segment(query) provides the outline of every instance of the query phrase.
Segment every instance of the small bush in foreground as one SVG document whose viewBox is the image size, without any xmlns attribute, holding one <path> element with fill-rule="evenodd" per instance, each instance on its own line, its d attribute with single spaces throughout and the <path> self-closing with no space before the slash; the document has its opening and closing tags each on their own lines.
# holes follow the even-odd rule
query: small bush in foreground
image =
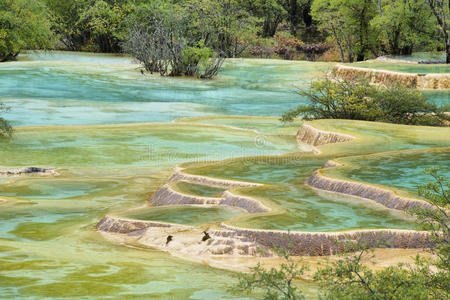
<svg viewBox="0 0 450 300">
<path fill-rule="evenodd" d="M 273 251 L 278 255 L 282 257 L 284 261 L 279 268 L 272 268 L 269 270 L 264 269 L 259 263 L 254 267 L 250 268 L 250 273 L 248 274 L 243 273 L 239 274 L 239 282 L 235 289 L 249 293 L 256 289 L 264 292 L 264 299 L 273 300 L 271 299 L 296 300 L 300 300 L 305 298 L 301 290 L 296 286 L 294 281 L 304 274 L 306 267 L 298 265 L 289 254 L 289 251 L 282 248 L 274 248 Z"/>
<path fill-rule="evenodd" d="M 319 284 L 321 288 L 320 299 L 334 299 L 387 300 L 393 299 L 402 300 L 435 299 L 448 299 L 448 288 L 444 285 L 449 283 L 449 277 L 447 272 L 434 272 L 432 262 L 417 255 L 415 264 L 399 264 L 395 266 L 391 266 L 378 270 L 374 270 L 363 264 L 363 260 L 370 263 L 371 254 L 372 250 L 358 244 L 359 249 L 357 252 L 344 254 L 342 258 L 328 265 L 316 273 L 314 278 Z"/>
<path fill-rule="evenodd" d="M 295 117 L 300 116 L 307 120 L 316 119 L 347 119 L 386 122 L 392 123 L 413 125 L 444 126 L 449 122 L 450 116 L 446 115 L 443 108 L 438 108 L 435 104 L 430 102 L 422 93 L 416 90 L 406 88 L 399 85 L 381 86 L 370 85 L 366 80 L 348 81 L 344 80 L 336 81 L 328 79 L 323 79 L 312 83 L 310 89 L 299 90 L 299 94 L 308 98 L 311 104 L 305 105 L 301 105 L 296 109 L 284 113 L 281 119 L 283 122 L 292 121 Z"/>
<path fill-rule="evenodd" d="M 417 256 L 414 264 L 407 265 L 401 264 L 374 271 L 363 265 L 362 260 L 371 250 L 361 244 L 355 245 L 359 248 L 357 252 L 344 254 L 343 258 L 330 264 L 315 274 L 315 278 L 319 283 L 322 289 L 321 299 L 368 299 L 372 300 L 403 299 L 413 300 L 420 299 L 450 299 L 450 277 L 449 266 L 450 258 L 449 233 L 450 220 L 447 209 L 450 204 L 450 181 L 439 173 L 439 168 L 432 168 L 425 171 L 434 181 L 419 187 L 419 193 L 433 205 L 433 209 L 417 208 L 410 212 L 417 217 L 422 228 L 430 232 L 431 239 L 437 245 L 431 251 L 436 254 L 436 258 L 428 259 Z"/>
<path fill-rule="evenodd" d="M 411 213 L 417 217 L 418 222 L 422 229 L 430 232 L 432 241 L 436 244 L 436 248 L 431 250 L 438 256 L 437 266 L 441 269 L 447 271 L 447 277 L 450 270 L 450 217 L 449 213 L 450 203 L 450 180 L 440 174 L 440 168 L 430 168 L 424 171 L 435 180 L 425 185 L 419 186 L 419 195 L 425 198 L 436 208 L 432 210 L 418 207 L 412 210 Z M 450 282 L 448 282 L 448 289 L 450 289 Z"/>
<path fill-rule="evenodd" d="M 1 117 L 0 118 L 0 138 L 10 138 L 12 135 L 13 130 L 8 121 Z M 9 108 L 7 107 L 2 103 L 0 103 L 0 114 L 5 112 L 8 111 Z"/>
<path fill-rule="evenodd" d="M 354 299 L 363 300 L 401 300 L 450 299 L 450 293 L 450 258 L 449 233 L 450 219 L 447 210 L 450 204 L 450 181 L 439 174 L 439 168 L 431 168 L 425 172 L 433 177 L 434 181 L 419 187 L 419 193 L 433 205 L 433 209 L 416 209 L 412 211 L 424 229 L 428 230 L 436 247 L 430 250 L 437 255 L 429 259 L 417 256 L 413 264 L 400 264 L 376 270 L 369 268 L 367 264 L 373 257 L 372 250 L 363 243 L 355 241 L 349 242 L 345 252 L 340 259 L 328 263 L 314 274 L 314 278 L 320 287 L 320 294 L 317 299 L 328 300 L 350 300 Z M 303 299 L 303 295 L 299 287 L 295 286 L 294 279 L 302 276 L 306 268 L 294 262 L 288 251 L 281 249 L 276 252 L 286 261 L 277 269 L 273 268 L 269 270 L 262 268 L 259 264 L 250 270 L 250 274 L 240 274 L 237 290 L 245 291 L 249 293 L 256 288 L 265 292 L 263 299 Z"/>
</svg>

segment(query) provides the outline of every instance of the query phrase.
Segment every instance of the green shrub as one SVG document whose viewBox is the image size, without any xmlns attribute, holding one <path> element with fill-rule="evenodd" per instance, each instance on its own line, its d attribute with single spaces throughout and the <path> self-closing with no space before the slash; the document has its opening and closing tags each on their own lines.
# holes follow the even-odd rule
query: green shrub
<svg viewBox="0 0 450 300">
<path fill-rule="evenodd" d="M 308 120 L 313 119 L 346 119 L 374 121 L 414 125 L 443 126 L 447 124 L 450 118 L 444 112 L 444 108 L 439 108 L 428 100 L 421 92 L 398 85 L 380 86 L 370 85 L 366 80 L 348 81 L 344 80 L 336 81 L 326 78 L 312 83 L 309 89 L 299 91 L 300 95 L 307 97 L 310 102 L 308 105 L 300 105 L 297 109 L 285 112 L 280 119 L 284 122 L 291 121 L 299 115 Z"/>
<path fill-rule="evenodd" d="M 400 264 L 376 270 L 366 265 L 373 257 L 373 250 L 362 241 L 349 241 L 345 250 L 337 260 L 326 262 L 314 275 L 315 282 L 319 284 L 320 292 L 317 299 L 344 300 L 401 300 L 450 299 L 450 245 L 449 227 L 450 221 L 448 211 L 450 204 L 450 182 L 447 177 L 440 175 L 439 168 L 432 168 L 424 171 L 435 180 L 419 187 L 419 194 L 425 198 L 433 205 L 433 209 L 425 208 L 417 208 L 411 211 L 418 221 L 422 228 L 430 232 L 431 240 L 436 244 L 435 248 L 429 250 L 436 255 L 429 259 L 417 256 L 413 264 Z M 239 274 L 239 284 L 233 287 L 234 291 L 244 291 L 250 293 L 256 289 L 264 292 L 263 299 L 303 299 L 304 295 L 294 281 L 302 277 L 306 269 L 304 265 L 297 264 L 286 249 L 275 248 L 275 253 L 282 257 L 284 261 L 279 268 L 264 269 L 260 264 L 250 269 L 248 274 L 243 273 Z M 380 246 L 389 246 L 381 243 Z"/>
<path fill-rule="evenodd" d="M 21 50 L 28 49 L 48 49 L 53 45 L 54 36 L 50 28 L 50 22 L 47 15 L 45 6 L 38 1 L 34 0 L 2 0 L 0 3 L 0 61 L 14 60 Z"/>
<path fill-rule="evenodd" d="M 210 73 L 211 68 L 214 68 L 215 64 L 211 62 L 216 54 L 211 48 L 204 46 L 204 42 L 200 41 L 197 46 L 192 47 L 188 47 L 183 50 L 182 57 L 182 64 L 185 70 L 183 75 L 192 76 L 198 76 L 202 78 L 210 78 L 216 75 L 216 72 Z"/>
<path fill-rule="evenodd" d="M 363 259 L 367 259 L 367 255 L 372 251 L 360 243 L 356 245 L 358 251 L 344 254 L 343 258 L 331 263 L 320 270 L 315 275 L 315 279 L 320 284 L 322 292 L 321 299 L 365 299 L 376 300 L 395 299 L 399 300 L 404 299 L 449 299 L 450 295 L 450 232 L 449 228 L 450 220 L 448 209 L 450 202 L 450 180 L 444 176 L 440 175 L 439 168 L 432 168 L 424 171 L 435 180 L 419 187 L 419 193 L 433 205 L 433 209 L 427 208 L 417 208 L 410 211 L 417 219 L 422 228 L 429 231 L 431 240 L 435 243 L 435 248 L 430 250 L 436 255 L 430 259 L 417 256 L 414 264 L 407 265 L 401 264 L 375 271 L 362 264 Z"/>
<path fill-rule="evenodd" d="M 1 117 L 0 118 L 0 139 L 3 138 L 10 138 L 12 134 L 13 130 L 8 121 Z M 8 111 L 9 108 L 7 107 L 2 103 L 0 103 L 0 114 L 5 112 Z"/>
<path fill-rule="evenodd" d="M 271 268 L 270 270 L 264 269 L 258 262 L 257 266 L 250 268 L 250 274 L 243 273 L 239 274 L 239 283 L 233 287 L 233 291 L 241 291 L 250 293 L 255 290 L 263 291 L 264 295 L 263 299 L 272 300 L 278 299 L 287 300 L 300 300 L 305 298 L 303 293 L 296 284 L 296 282 L 304 273 L 307 269 L 304 265 L 299 266 L 291 256 L 288 250 L 279 247 L 275 247 L 271 250 L 279 256 L 283 258 L 283 263 L 281 263 L 279 268 Z M 290 243 L 289 247 L 294 247 Z"/>
</svg>

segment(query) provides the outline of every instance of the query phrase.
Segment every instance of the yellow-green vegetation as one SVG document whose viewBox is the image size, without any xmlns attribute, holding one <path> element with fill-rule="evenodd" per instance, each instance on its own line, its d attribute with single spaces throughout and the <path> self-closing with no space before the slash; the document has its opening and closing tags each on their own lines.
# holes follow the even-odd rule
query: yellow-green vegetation
<svg viewBox="0 0 450 300">
<path fill-rule="evenodd" d="M 214 57 L 249 57 L 318 60 L 360 61 L 384 55 L 409 55 L 416 51 L 440 51 L 437 61 L 450 63 L 450 40 L 448 34 L 448 1 L 409 0 L 400 2 L 391 0 L 381 2 L 348 0 L 259 0 L 255 1 L 243 0 L 190 0 L 186 1 L 136 0 L 115 1 L 111 0 L 6 0 L 2 2 L 7 13 L 0 16 L 0 41 L 10 42 L 8 53 L 2 59 L 12 59 L 22 49 L 46 49 L 50 44 L 65 50 L 120 53 L 125 50 L 135 56 L 148 70 L 174 75 L 201 75 L 208 78 L 218 72 L 221 64 L 207 58 Z M 51 34 L 59 38 L 54 42 L 47 39 Z M 158 54 L 158 50 L 168 50 L 172 53 Z M 18 10 L 26 3 L 28 7 Z"/>
<path fill-rule="evenodd" d="M 42 2 L 35 0 L 4 0 L 0 2 L 0 62 L 15 59 L 20 51 L 27 49 L 47 49 L 53 46 L 54 38 L 54 34 L 51 29 L 49 14 L 46 7 Z"/>
</svg>

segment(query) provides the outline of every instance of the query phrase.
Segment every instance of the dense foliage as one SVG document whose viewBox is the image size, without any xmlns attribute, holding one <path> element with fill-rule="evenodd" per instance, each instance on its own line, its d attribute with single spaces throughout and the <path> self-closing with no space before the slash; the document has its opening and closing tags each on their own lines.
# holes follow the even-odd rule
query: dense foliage
<svg viewBox="0 0 450 300">
<path fill-rule="evenodd" d="M 435 104 L 431 102 L 420 92 L 416 90 L 406 88 L 400 85 L 378 86 L 370 84 L 364 80 L 349 81 L 345 80 L 333 80 L 326 78 L 312 83 L 309 89 L 300 90 L 299 93 L 308 98 L 310 103 L 306 105 L 301 105 L 296 109 L 284 113 L 281 119 L 284 122 L 293 120 L 296 116 L 301 116 L 306 119 L 324 119 L 328 118 L 337 119 L 346 119 L 387 122 L 392 123 L 414 125 L 445 126 L 448 122 L 450 117 L 444 113 L 445 108 L 438 108 Z"/>
<path fill-rule="evenodd" d="M 12 134 L 13 130 L 8 121 L 1 117 L 0 118 L 0 139 L 6 138 L 10 138 Z M 0 115 L 5 112 L 8 111 L 8 107 L 4 105 L 4 104 L 0 102 Z"/>
<path fill-rule="evenodd" d="M 316 273 L 315 278 L 319 283 L 321 287 L 321 299 L 333 299 L 387 300 L 394 299 L 398 300 L 443 299 L 448 299 L 450 290 L 449 291 L 450 277 L 448 271 L 441 270 L 436 272 L 432 261 L 417 256 L 415 263 L 410 265 L 400 264 L 395 266 L 391 266 L 375 271 L 367 266 L 371 258 L 371 250 L 361 246 L 357 253 L 345 254 L 344 257 L 330 264 Z"/>
<path fill-rule="evenodd" d="M 227 48 L 222 48 L 223 43 L 220 41 L 225 37 L 220 35 L 216 27 L 200 25 L 207 24 L 206 19 L 212 17 L 210 11 L 200 10 L 190 2 L 189 5 L 177 6 L 168 6 L 156 5 L 149 12 L 146 8 L 139 7 L 135 16 L 129 21 L 134 23 L 129 31 L 129 37 L 124 46 L 124 50 L 132 55 L 143 64 L 148 72 L 157 72 L 164 76 L 198 76 L 202 78 L 211 78 L 217 74 L 223 62 Z"/>
<path fill-rule="evenodd" d="M 224 57 L 279 57 L 284 59 L 333 60 L 349 61 L 362 60 L 388 54 L 410 54 L 414 51 L 446 51 L 450 63 L 450 40 L 449 36 L 450 10 L 449 0 L 297 0 L 110 0 L 0 0 L 0 56 L 2 60 L 12 59 L 22 49 L 45 49 L 52 45 L 60 49 L 101 52 L 122 52 L 135 30 L 136 22 L 150 29 L 148 22 L 156 12 L 163 12 L 159 17 L 167 19 L 163 22 L 173 22 L 174 16 L 164 12 L 183 11 L 184 30 L 190 30 L 189 36 L 183 36 L 184 42 L 189 48 L 202 41 L 205 46 Z M 58 36 L 58 42 L 52 43 L 51 35 Z"/>
<path fill-rule="evenodd" d="M 319 283 L 321 292 L 318 299 L 349 300 L 355 299 L 362 300 L 402 300 L 449 299 L 450 295 L 450 258 L 449 231 L 450 219 L 447 211 L 450 206 L 450 181 L 439 174 L 439 168 L 432 168 L 424 172 L 431 175 L 434 181 L 419 187 L 419 194 L 426 199 L 433 205 L 433 209 L 415 209 L 410 212 L 417 217 L 419 223 L 424 229 L 429 230 L 436 247 L 429 250 L 436 255 L 428 259 L 417 255 L 414 264 L 400 264 L 375 270 L 369 266 L 373 257 L 373 249 L 366 247 L 363 243 L 355 241 L 349 242 L 347 250 L 338 260 L 328 262 L 314 274 L 314 280 Z M 250 270 L 250 274 L 241 274 L 237 289 L 249 292 L 256 288 L 265 290 L 264 299 L 302 299 L 302 292 L 297 288 L 295 280 L 300 280 L 306 267 L 296 264 L 287 251 L 282 256 L 286 262 L 280 268 L 267 270 L 258 265 Z"/>
<path fill-rule="evenodd" d="M 45 6 L 40 2 L 36 0 L 0 0 L 0 61 L 12 60 L 16 58 L 20 51 L 24 49 L 46 49 L 52 46 L 52 42 L 53 34 L 50 28 L 50 23 Z"/>
</svg>

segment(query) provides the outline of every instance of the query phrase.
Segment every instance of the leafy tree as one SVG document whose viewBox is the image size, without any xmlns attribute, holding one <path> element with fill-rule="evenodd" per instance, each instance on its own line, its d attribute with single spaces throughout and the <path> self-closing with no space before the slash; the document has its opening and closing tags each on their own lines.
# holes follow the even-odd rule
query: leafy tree
<svg viewBox="0 0 450 300">
<path fill-rule="evenodd" d="M 0 0 L 0 61 L 14 60 L 21 50 L 28 49 L 47 49 L 53 46 L 53 34 L 50 28 L 50 23 L 48 20 L 46 7 L 38 1 L 34 0 Z"/>
<path fill-rule="evenodd" d="M 373 49 L 373 45 L 375 40 L 375 35 L 370 24 L 371 20 L 376 16 L 376 6 L 373 0 L 314 0 L 311 13 L 314 19 L 318 21 L 321 28 L 331 34 L 337 44 L 342 62 L 344 59 L 344 52 L 347 52 L 348 61 L 353 62 L 355 55 L 358 62 L 364 60 L 369 51 Z"/>
<path fill-rule="evenodd" d="M 373 0 L 339 0 L 338 4 L 340 7 L 340 11 L 344 17 L 349 32 L 354 38 L 354 46 L 356 58 L 357 61 L 363 61 L 371 47 L 374 40 L 370 24 L 370 22 L 376 13 L 376 7 Z"/>
<path fill-rule="evenodd" d="M 436 25 L 431 15 L 431 10 L 425 5 L 423 1 L 411 0 L 398 1 L 392 0 L 383 1 L 379 12 L 372 22 L 372 25 L 379 34 L 378 44 L 383 46 L 383 53 L 398 55 L 410 55 L 414 49 L 420 46 L 425 49 L 429 47 L 434 48 L 435 39 L 431 38 L 435 35 L 435 29 Z"/>
<path fill-rule="evenodd" d="M 245 0 L 241 0 L 240 2 L 242 6 L 251 12 L 255 16 L 261 19 L 262 25 L 261 36 L 265 38 L 274 36 L 277 30 L 279 24 L 282 22 L 286 15 L 286 11 L 283 5 L 281 0 L 257 0 L 251 1 Z"/>
<path fill-rule="evenodd" d="M 445 285 L 450 283 L 448 274 L 436 274 L 429 261 L 416 256 L 416 262 L 412 265 L 407 265 L 401 264 L 384 268 L 381 270 L 375 271 L 362 263 L 373 258 L 372 250 L 359 244 L 357 253 L 345 253 L 342 258 L 321 269 L 315 274 L 314 278 L 319 284 L 321 288 L 321 299 L 330 299 L 389 300 L 394 299 L 398 300 L 443 299 L 448 299 L 449 293 L 448 289 Z"/>
<path fill-rule="evenodd" d="M 190 21 L 189 26 L 189 30 L 192 35 L 197 35 L 196 40 L 203 40 L 206 45 L 226 57 L 238 57 L 247 47 L 246 42 L 243 38 L 247 32 L 251 32 L 251 22 L 249 13 L 240 6 L 238 0 L 189 0 L 183 5 L 184 10 L 188 12 Z"/>
<path fill-rule="evenodd" d="M 308 98 L 311 104 L 305 105 L 301 105 L 296 109 L 284 113 L 281 119 L 283 121 L 290 121 L 297 116 L 301 115 L 304 119 L 347 119 L 385 122 L 416 125 L 445 126 L 449 119 L 449 116 L 445 114 L 443 108 L 439 108 L 428 100 L 423 94 L 416 90 L 403 87 L 399 85 L 378 86 L 370 84 L 364 80 L 349 81 L 345 80 L 332 80 L 327 78 L 312 83 L 310 89 L 300 90 L 299 94 Z"/>
<path fill-rule="evenodd" d="M 85 8 L 79 13 L 79 17 L 75 26 L 81 28 L 86 32 L 88 37 L 92 39 L 97 46 L 100 52 L 119 52 L 120 48 L 119 44 L 121 40 L 125 38 L 125 24 L 124 20 L 131 11 L 131 6 L 127 5 L 126 3 L 121 5 L 117 3 L 109 4 L 108 2 L 99 0 L 101 1 L 95 1 Z"/>
<path fill-rule="evenodd" d="M 183 75 L 192 76 L 198 76 L 202 78 L 211 78 L 217 74 L 225 58 L 205 45 L 205 41 L 190 28 L 189 26 L 192 22 L 189 12 L 182 7 L 170 5 L 166 6 L 156 3 L 152 6 L 142 6 L 137 11 L 137 16 L 132 19 L 135 23 L 130 30 L 128 41 L 123 45 L 125 50 L 132 55 L 143 64 L 147 71 L 152 72 L 158 72 L 163 76 L 179 76 Z"/>
<path fill-rule="evenodd" d="M 440 31 L 444 37 L 445 48 L 446 54 L 446 63 L 450 63 L 450 0 L 426 0 L 428 3 L 436 19 L 439 26 Z"/>
<path fill-rule="evenodd" d="M 88 7 L 87 0 L 43 0 L 51 12 L 50 16 L 50 20 L 53 31 L 58 35 L 61 43 L 69 50 L 80 50 L 83 45 L 87 42 L 84 31 L 78 27 L 77 23 L 79 19 L 79 13 L 87 7 Z"/>
<path fill-rule="evenodd" d="M 285 9 L 286 13 L 286 18 L 290 26 L 290 31 L 294 38 L 297 34 L 298 26 L 302 21 L 307 29 L 312 25 L 312 18 L 310 14 L 312 0 L 285 0 L 283 5 Z"/>
<path fill-rule="evenodd" d="M 332 0 L 315 0 L 312 5 L 311 10 L 311 15 L 319 24 L 319 28 L 329 34 L 332 42 L 336 43 L 342 63 L 346 61 L 350 62 L 354 62 L 354 56 L 352 38 L 346 22 L 340 10 L 339 2 Z"/>
<path fill-rule="evenodd" d="M 41 0 L 46 2 L 51 11 L 51 21 L 53 29 L 59 36 L 61 41 L 67 49 L 78 51 L 83 50 L 106 52 L 120 52 L 120 43 L 125 40 L 127 31 L 125 19 L 132 13 L 135 7 L 146 0 Z"/>
</svg>

